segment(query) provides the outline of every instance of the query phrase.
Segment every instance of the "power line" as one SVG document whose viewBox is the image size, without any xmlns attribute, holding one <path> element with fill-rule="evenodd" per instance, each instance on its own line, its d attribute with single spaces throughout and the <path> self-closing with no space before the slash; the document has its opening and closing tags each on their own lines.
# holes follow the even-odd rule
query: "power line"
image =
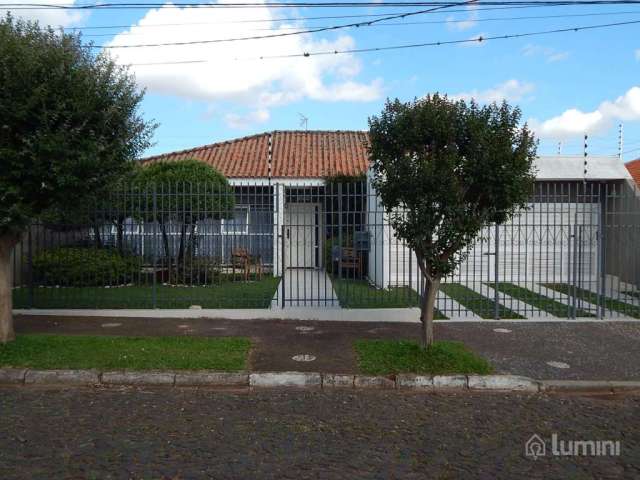
<svg viewBox="0 0 640 480">
<path fill-rule="evenodd" d="M 592 25 L 571 27 L 531 32 L 520 33 L 490 36 L 485 37 L 481 36 L 473 38 L 443 41 L 406 44 L 387 46 L 349 49 L 341 50 L 329 50 L 313 52 L 307 52 L 291 54 L 269 55 L 265 55 L 257 57 L 243 59 L 246 60 L 255 60 L 278 59 L 331 55 L 344 54 L 377 52 L 404 49 L 459 44 L 463 44 L 498 40 L 503 40 L 560 33 L 575 32 L 586 30 L 602 29 L 635 24 L 640 24 L 640 20 L 631 21 Z M 220 60 L 183 60 L 185 61 L 167 62 L 158 62 L 123 64 L 123 66 L 141 66 L 164 65 L 193 64 L 208 63 Z M 235 58 L 232 60 L 239 60 Z"/>
<path fill-rule="evenodd" d="M 634 14 L 640 14 L 640 10 L 634 11 L 610 12 L 603 12 L 580 14 L 547 15 L 535 16 L 505 17 L 481 18 L 472 20 L 479 23 L 493 21 L 512 21 L 561 18 L 589 17 L 596 16 L 610 16 Z M 436 20 L 408 22 L 378 23 L 365 26 L 376 27 L 393 27 L 432 24 L 439 24 L 462 23 L 470 21 L 466 19 L 455 20 L 451 18 L 447 20 Z M 110 37 L 115 35 L 136 36 L 145 35 L 142 33 L 113 33 L 103 34 L 83 34 L 83 37 Z M 255 28 L 250 31 L 271 31 L 294 30 L 299 30 L 301 27 L 277 27 L 275 28 Z M 176 26 L 188 26 L 197 24 L 173 24 Z M 329 28 L 322 26 L 315 26 L 312 28 Z M 453 12 L 448 10 L 447 13 Z"/>
<path fill-rule="evenodd" d="M 125 9 L 174 8 L 196 7 L 209 9 L 248 8 L 272 8 L 291 7 L 320 8 L 361 8 L 442 6 L 450 4 L 442 1 L 421 2 L 417 1 L 409 2 L 390 1 L 372 2 L 290 2 L 280 2 L 262 3 L 258 2 L 213 4 L 209 3 L 205 4 L 192 2 L 167 4 L 161 3 L 106 3 L 83 5 L 60 5 L 29 3 L 10 3 L 0 4 L 1 7 L 13 10 L 102 10 Z M 506 5 L 513 6 L 524 5 L 569 6 L 600 5 L 620 5 L 639 4 L 640 0 L 566 0 L 562 1 L 542 0 L 538 1 L 522 0 L 506 1 L 502 0 L 492 1 L 477 0 L 476 5 Z M 462 5 L 466 2 L 459 2 L 458 5 Z"/>
<path fill-rule="evenodd" d="M 91 45 L 92 48 L 114 49 L 117 48 L 136 48 L 166 46 L 182 46 L 200 44 L 207 44 L 228 42 L 254 40 L 258 40 L 291 36 L 296 35 L 309 34 L 348 28 L 370 26 L 377 23 L 390 20 L 406 18 L 406 17 L 424 14 L 448 8 L 448 6 L 459 5 L 459 3 L 452 4 L 435 7 L 429 9 L 413 12 L 404 13 L 361 22 L 316 28 L 292 32 L 284 32 L 275 34 L 254 36 L 240 37 L 228 39 L 201 40 L 197 41 L 174 42 L 128 45 Z M 464 4 L 471 4 L 477 0 L 467 0 Z"/>
<path fill-rule="evenodd" d="M 241 24 L 244 23 L 269 23 L 299 21 L 335 19 L 362 18 L 385 17 L 383 16 L 400 14 L 400 12 L 392 13 L 370 14 L 342 15 L 302 17 L 283 17 L 279 18 L 239 20 L 218 22 L 200 22 L 170 23 L 152 24 L 136 25 L 136 28 L 150 28 L 172 26 L 211 25 Z M 132 24 L 124 25 L 110 25 L 78 27 L 61 27 L 65 30 L 95 30 L 106 29 L 131 28 Z M 545 7 L 551 7 L 547 5 L 530 5 L 527 6 L 475 8 L 476 12 L 485 11 L 526 9 Z M 445 13 L 469 12 L 469 9 L 448 9 Z M 435 15 L 440 12 L 434 12 Z"/>
</svg>

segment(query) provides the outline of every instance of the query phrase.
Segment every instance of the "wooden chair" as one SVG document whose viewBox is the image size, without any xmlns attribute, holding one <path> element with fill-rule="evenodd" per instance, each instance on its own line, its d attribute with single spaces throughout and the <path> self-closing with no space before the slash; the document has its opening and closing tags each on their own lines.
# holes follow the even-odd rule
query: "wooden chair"
<svg viewBox="0 0 640 480">
<path fill-rule="evenodd" d="M 362 259 L 361 257 L 354 248 L 344 248 L 343 246 L 341 254 L 341 261 L 340 263 L 342 268 L 353 269 L 354 273 L 359 276 L 362 270 Z"/>
<path fill-rule="evenodd" d="M 261 257 L 260 255 L 249 255 L 247 249 L 243 248 L 237 248 L 232 251 L 231 260 L 232 265 L 233 279 L 235 280 L 236 276 L 235 273 L 237 267 L 244 275 L 244 280 L 248 282 L 251 269 L 253 266 L 257 279 L 261 281 L 263 269 Z"/>
<path fill-rule="evenodd" d="M 236 276 L 236 268 L 239 268 L 241 273 L 243 273 L 245 281 L 248 281 L 249 275 L 249 255 L 246 249 L 242 248 L 237 248 L 232 251 L 231 258 L 231 262 L 233 279 L 235 282 Z"/>
<path fill-rule="evenodd" d="M 253 255 L 249 256 L 249 268 L 254 267 L 254 272 L 255 270 L 257 280 L 261 280 L 262 278 L 263 269 L 262 260 L 260 255 Z"/>
</svg>

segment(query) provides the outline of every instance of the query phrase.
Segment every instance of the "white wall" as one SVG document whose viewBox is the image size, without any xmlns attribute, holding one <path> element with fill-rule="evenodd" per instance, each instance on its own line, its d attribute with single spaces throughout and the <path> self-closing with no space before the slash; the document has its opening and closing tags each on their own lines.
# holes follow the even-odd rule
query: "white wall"
<svg viewBox="0 0 640 480">
<path fill-rule="evenodd" d="M 498 280 L 512 282 L 567 282 L 575 275 L 574 264 L 580 269 L 580 279 L 595 278 L 597 274 L 597 228 L 600 209 L 597 204 L 543 203 L 531 203 L 529 208 L 498 228 L 498 240 L 497 245 L 499 252 Z M 495 281 L 495 265 L 496 231 L 494 226 L 483 231 L 475 243 L 469 250 L 469 254 L 453 275 L 453 281 L 474 282 Z M 385 286 L 416 285 L 419 277 L 415 256 L 394 237 L 392 228 L 385 247 L 388 252 L 388 274 Z M 576 255 L 575 247 L 580 243 L 580 256 Z M 575 241 L 573 236 L 577 233 L 579 241 Z"/>
</svg>

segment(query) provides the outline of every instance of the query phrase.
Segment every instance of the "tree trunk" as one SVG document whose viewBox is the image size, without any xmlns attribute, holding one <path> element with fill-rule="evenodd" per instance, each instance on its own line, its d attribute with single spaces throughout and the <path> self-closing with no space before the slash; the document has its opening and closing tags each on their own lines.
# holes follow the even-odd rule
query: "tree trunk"
<svg viewBox="0 0 640 480">
<path fill-rule="evenodd" d="M 426 349 L 434 343 L 433 323 L 435 303 L 440 283 L 440 278 L 431 280 L 425 277 L 425 285 L 421 305 L 421 313 L 420 318 L 422 325 L 422 347 Z"/>
<path fill-rule="evenodd" d="M 124 255 L 124 244 L 123 240 L 124 232 L 124 223 L 123 225 L 124 220 L 118 219 L 116 223 L 116 246 L 118 251 L 121 256 Z"/>
<path fill-rule="evenodd" d="M 161 222 L 160 227 L 162 236 L 165 255 L 167 262 L 168 274 L 168 278 L 167 280 L 170 284 L 173 280 L 173 259 L 171 254 L 168 236 L 166 230 L 166 226 Z"/>
<path fill-rule="evenodd" d="M 195 248 L 196 238 L 195 232 L 196 226 L 195 222 L 191 226 L 190 233 L 187 244 L 187 247 L 185 255 L 190 258 L 193 256 Z"/>
<path fill-rule="evenodd" d="M 0 343 L 5 343 L 15 339 L 15 334 L 13 328 L 12 305 L 12 272 L 10 259 L 12 250 L 18 241 L 19 237 L 15 235 L 5 235 L 0 237 Z"/>
<path fill-rule="evenodd" d="M 102 242 L 100 232 L 100 228 L 97 224 L 93 226 L 94 235 L 94 239 L 95 247 L 98 249 L 102 248 Z"/>
<path fill-rule="evenodd" d="M 182 261 L 184 257 L 185 243 L 186 229 L 186 225 L 183 223 L 181 226 L 180 235 L 180 239 L 177 258 L 177 262 L 179 265 Z"/>
</svg>

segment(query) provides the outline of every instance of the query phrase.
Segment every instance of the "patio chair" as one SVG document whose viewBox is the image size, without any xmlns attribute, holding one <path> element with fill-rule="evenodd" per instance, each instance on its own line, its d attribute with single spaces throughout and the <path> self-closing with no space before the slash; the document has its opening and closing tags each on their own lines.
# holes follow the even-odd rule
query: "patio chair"
<svg viewBox="0 0 640 480">
<path fill-rule="evenodd" d="M 351 269 L 354 271 L 354 275 L 358 275 L 359 276 L 362 270 L 362 258 L 354 248 L 342 248 L 342 252 L 340 265 L 344 269 Z"/>
<path fill-rule="evenodd" d="M 250 255 L 249 258 L 249 268 L 253 267 L 256 275 L 256 280 L 260 280 L 262 279 L 263 267 L 262 262 L 261 255 Z"/>
<path fill-rule="evenodd" d="M 262 280 L 263 267 L 261 257 L 260 255 L 249 255 L 247 249 L 243 248 L 238 248 L 232 251 L 231 260 L 234 281 L 236 277 L 236 267 L 243 273 L 245 282 L 248 281 L 251 272 L 251 268 L 253 267 L 258 280 Z"/>
<path fill-rule="evenodd" d="M 233 279 L 235 282 L 236 276 L 236 268 L 240 269 L 240 271 L 243 275 L 246 282 L 249 276 L 249 263 L 250 265 L 249 255 L 246 249 L 242 248 L 237 248 L 232 251 L 231 258 L 231 262 Z"/>
</svg>

